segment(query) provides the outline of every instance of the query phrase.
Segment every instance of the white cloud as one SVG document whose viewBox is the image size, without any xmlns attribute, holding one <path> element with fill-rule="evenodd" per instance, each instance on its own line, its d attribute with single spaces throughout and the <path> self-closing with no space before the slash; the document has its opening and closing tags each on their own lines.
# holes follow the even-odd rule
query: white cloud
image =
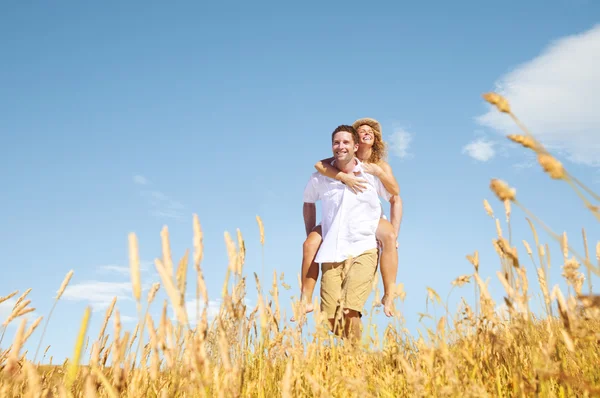
<svg viewBox="0 0 600 398">
<path fill-rule="evenodd" d="M 222 302 L 221 298 L 214 300 L 209 300 L 207 311 L 207 317 L 208 323 L 212 322 L 217 316 L 219 314 Z M 197 313 L 196 300 L 192 299 L 186 301 L 185 306 L 187 312 L 188 318 L 190 325 L 195 325 L 197 322 Z M 252 301 L 245 297 L 244 302 L 248 310 L 251 305 Z M 176 315 L 172 306 L 169 306 L 172 316 L 173 320 L 177 320 Z M 200 304 L 200 317 L 204 309 L 204 303 L 201 299 Z"/>
<path fill-rule="evenodd" d="M 66 300 L 77 301 L 85 301 L 89 303 L 94 311 L 105 309 L 116 296 L 118 301 L 132 300 L 132 287 L 131 282 L 114 282 L 92 281 L 87 281 L 68 286 L 63 294 L 62 298 Z"/>
<path fill-rule="evenodd" d="M 7 320 L 8 317 L 10 316 L 17 301 L 17 298 L 11 298 L 1 303 L 0 304 L 0 325 Z M 32 312 L 24 315 L 12 321 L 8 327 L 18 325 L 23 317 L 27 319 L 29 324 L 34 320 L 40 316 L 36 311 L 32 311 Z M 26 308 L 34 307 L 33 302 Z M 23 300 L 28 300 L 28 297 Z"/>
<path fill-rule="evenodd" d="M 16 301 L 12 299 L 10 299 L 2 303 L 0 303 L 0 323 L 5 321 L 11 313 L 14 305 Z"/>
<path fill-rule="evenodd" d="M 182 220 L 184 217 L 183 211 L 185 207 L 181 202 L 158 190 L 152 189 L 145 189 L 139 192 L 145 198 L 148 203 L 150 213 L 154 216 L 161 218 L 166 218 L 178 220 Z M 133 180 L 136 185 L 144 186 L 149 188 L 151 184 L 149 180 L 145 177 L 140 175 L 134 175 Z"/>
<path fill-rule="evenodd" d="M 139 185 L 146 185 L 149 183 L 148 179 L 141 175 L 134 175 L 133 178 L 134 183 L 138 184 Z"/>
<path fill-rule="evenodd" d="M 221 304 L 221 299 L 217 300 L 210 300 L 207 309 L 207 318 L 209 323 L 218 315 L 220 310 Z M 196 317 L 197 311 L 196 304 L 196 300 L 187 300 L 185 305 L 189 321 L 191 325 L 195 325 L 197 321 Z M 200 304 L 200 316 L 202 316 L 202 312 L 204 308 L 204 303 L 201 299 Z M 176 318 L 174 313 L 173 311 L 174 318 Z"/>
<path fill-rule="evenodd" d="M 464 146 L 462 152 L 467 154 L 474 159 L 482 162 L 486 162 L 490 160 L 495 156 L 496 152 L 494 148 L 494 142 L 488 141 L 484 139 L 480 138 L 475 140 Z"/>
<path fill-rule="evenodd" d="M 159 191 L 148 191 L 142 193 L 149 201 L 152 214 L 158 217 L 176 219 L 180 220 L 183 219 L 183 209 L 185 208 L 182 203 L 170 197 L 164 193 Z"/>
<path fill-rule="evenodd" d="M 534 152 L 532 151 L 527 151 L 529 152 L 524 152 L 524 158 L 525 159 L 520 162 L 513 164 L 513 168 L 517 171 L 522 171 L 526 169 L 530 169 L 537 165 L 537 160 Z"/>
<path fill-rule="evenodd" d="M 120 314 L 119 315 L 120 321 L 123 323 L 137 323 L 139 320 L 139 318 L 137 317 Z"/>
<path fill-rule="evenodd" d="M 562 38 L 548 47 L 538 56 L 503 76 L 497 82 L 495 91 L 507 98 L 513 111 L 538 139 L 551 150 L 565 154 L 570 161 L 593 166 L 600 166 L 600 112 L 598 112 L 598 95 L 600 91 L 600 70 L 598 54 L 600 54 L 600 24 L 583 33 Z M 509 116 L 489 106 L 489 111 L 475 119 L 478 123 L 504 134 L 519 134 L 520 130 Z"/>
<path fill-rule="evenodd" d="M 129 276 L 130 274 L 130 268 L 128 267 L 116 265 L 103 265 L 105 266 L 100 266 L 98 267 L 98 271 L 102 273 L 121 274 L 119 275 Z"/>
<path fill-rule="evenodd" d="M 114 264 L 110 264 L 108 265 L 103 265 L 98 267 L 98 270 L 100 273 L 117 274 L 129 277 L 130 275 L 130 266 L 122 266 Z M 140 261 L 140 272 L 144 272 L 148 271 L 153 262 L 147 261 Z"/>
<path fill-rule="evenodd" d="M 403 129 L 399 128 L 400 129 L 395 129 L 389 139 L 389 146 L 390 152 L 400 158 L 405 158 L 410 156 L 408 150 L 412 141 L 412 134 L 408 132 Z"/>
</svg>

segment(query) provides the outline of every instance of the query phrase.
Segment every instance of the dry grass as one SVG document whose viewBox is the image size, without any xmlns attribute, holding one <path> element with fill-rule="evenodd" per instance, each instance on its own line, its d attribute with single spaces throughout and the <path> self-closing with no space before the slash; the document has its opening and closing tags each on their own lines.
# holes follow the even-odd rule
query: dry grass
<svg viewBox="0 0 600 398">
<path fill-rule="evenodd" d="M 185 253 L 176 267 L 173 261 L 167 227 L 161 231 L 162 256 L 154 261 L 162 282 L 150 288 L 143 313 L 137 237 L 129 234 L 131 276 L 139 321 L 133 331 L 123 331 L 115 298 L 107 310 L 105 320 L 96 340 L 88 340 L 89 309 L 85 311 L 72 359 L 58 366 L 38 365 L 21 352 L 23 345 L 40 322 L 39 317 L 28 329 L 23 315 L 32 311 L 27 291 L 19 297 L 12 313 L 2 326 L 1 345 L 7 326 L 14 321 L 19 323 L 15 339 L 7 349 L 0 349 L 0 397 L 106 397 L 253 396 L 266 397 L 317 396 L 382 397 L 413 396 L 600 396 L 600 297 L 592 294 L 591 275 L 600 271 L 600 242 L 596 247 L 597 266 L 592 264 L 584 231 L 585 255 L 574 252 L 565 235 L 556 234 L 516 200 L 516 191 L 502 181 L 492 180 L 490 188 L 503 203 L 508 237 L 503 236 L 502 223 L 495 216 L 491 205 L 484 200 L 484 209 L 494 220 L 497 230 L 494 246 L 502 264 L 497 276 L 505 291 L 504 301 L 506 312 L 499 311 L 479 273 L 480 266 L 478 252 L 466 257 L 473 266 L 473 274 L 459 276 L 452 283 L 454 289 L 472 283 L 475 295 L 474 309 L 465 301 L 455 314 L 445 313 L 425 337 L 414 338 L 401 327 L 391 325 L 385 330 L 381 342 L 369 318 L 361 345 L 353 346 L 332 336 L 325 327 L 317 306 L 315 331 L 307 336 L 304 327 L 305 315 L 298 312 L 298 303 L 294 303 L 295 324 L 287 323 L 280 314 L 279 287 L 289 288 L 275 272 L 270 291 L 265 292 L 254 274 L 258 299 L 255 308 L 245 308 L 247 277 L 244 273 L 245 246 L 241 233 L 237 230 L 237 244 L 227 232 L 224 237 L 229 257 L 219 313 L 212 323 L 206 318 L 209 300 L 202 271 L 203 237 L 198 216 L 193 219 L 193 264 L 197 277 L 195 283 L 198 325 L 192 327 L 184 302 L 189 253 Z M 535 139 L 514 116 L 507 101 L 493 92 L 483 97 L 509 115 L 523 128 L 525 135 L 508 138 L 536 152 L 541 166 L 552 178 L 565 181 L 574 189 L 594 216 L 598 218 L 598 209 L 583 194 L 582 189 L 598 202 L 598 196 L 574 178 Z M 541 226 L 562 248 L 562 274 L 568 285 L 567 295 L 549 283 L 550 255 L 548 245 L 540 244 L 535 225 Z M 520 257 L 513 243 L 510 225 L 513 203 L 528 215 L 534 242 L 521 241 L 529 260 Z M 543 299 L 546 313 L 537 317 L 530 311 L 531 285 L 522 261 L 531 261 L 536 270 L 535 278 Z M 168 303 L 163 301 L 161 319 L 152 319 L 148 310 L 161 286 L 165 290 L 176 317 L 176 322 L 167 314 Z M 428 301 L 444 304 L 435 290 L 427 288 Z M 60 288 L 53 309 L 72 276 L 70 271 Z M 256 216 L 263 248 L 265 233 L 261 218 Z M 89 364 L 79 366 L 90 343 Z M 399 284 L 396 299 L 403 300 L 404 294 Z M 586 277 L 590 294 L 582 293 Z M 0 302 L 16 296 L 19 292 L 12 292 Z M 580 271 L 583 264 L 587 277 Z"/>
</svg>

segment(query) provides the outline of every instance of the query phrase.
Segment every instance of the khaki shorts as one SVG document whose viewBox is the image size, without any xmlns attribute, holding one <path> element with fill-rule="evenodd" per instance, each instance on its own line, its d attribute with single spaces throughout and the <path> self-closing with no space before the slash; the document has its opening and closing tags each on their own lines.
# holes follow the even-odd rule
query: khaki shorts
<svg viewBox="0 0 600 398">
<path fill-rule="evenodd" d="M 321 287 L 321 311 L 327 314 L 328 319 L 334 319 L 336 310 L 342 303 L 344 309 L 350 309 L 362 313 L 364 306 L 371 291 L 373 279 L 376 275 L 378 259 L 378 253 L 377 249 L 370 249 L 355 257 L 351 262 L 327 263 L 323 263 L 321 267 L 322 272 Z"/>
</svg>

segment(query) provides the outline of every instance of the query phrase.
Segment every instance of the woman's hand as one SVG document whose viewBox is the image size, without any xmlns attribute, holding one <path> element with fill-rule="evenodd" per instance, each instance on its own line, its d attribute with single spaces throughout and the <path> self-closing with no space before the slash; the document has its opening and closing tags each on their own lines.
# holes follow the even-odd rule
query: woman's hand
<svg viewBox="0 0 600 398">
<path fill-rule="evenodd" d="M 352 174 L 343 173 L 341 176 L 341 182 L 345 184 L 353 193 L 362 192 L 366 189 L 366 180 L 362 178 L 357 177 Z"/>
<path fill-rule="evenodd" d="M 371 174 L 377 177 L 379 177 L 383 174 L 383 170 L 379 165 L 372 163 L 363 163 L 362 165 L 364 172 Z"/>
</svg>

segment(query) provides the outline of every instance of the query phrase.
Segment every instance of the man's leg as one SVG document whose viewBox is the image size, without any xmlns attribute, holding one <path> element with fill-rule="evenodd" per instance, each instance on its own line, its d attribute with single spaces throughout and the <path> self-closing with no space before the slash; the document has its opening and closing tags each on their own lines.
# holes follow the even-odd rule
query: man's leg
<svg viewBox="0 0 600 398">
<path fill-rule="evenodd" d="M 396 246 L 397 238 L 393 225 L 387 220 L 381 218 L 376 233 L 377 239 L 381 241 L 383 246 L 380 259 L 381 272 L 384 289 L 384 295 L 381 302 L 384 306 L 384 314 L 389 317 L 393 315 L 394 310 L 393 305 L 393 293 L 395 288 L 397 275 L 398 263 L 398 254 Z"/>
<path fill-rule="evenodd" d="M 321 267 L 322 268 L 321 287 L 320 295 L 321 299 L 320 308 L 322 313 L 326 314 L 330 324 L 330 330 L 339 335 L 340 333 L 339 325 L 336 325 L 336 319 L 340 318 L 338 303 L 341 296 L 342 288 L 342 275 L 343 263 L 323 263 Z"/>
<path fill-rule="evenodd" d="M 362 333 L 361 314 L 354 310 L 346 310 L 345 319 L 344 336 L 349 339 L 352 344 L 355 344 L 360 341 Z"/>
<path fill-rule="evenodd" d="M 344 306 L 344 316 L 346 328 L 345 335 L 353 342 L 359 341 L 362 333 L 361 326 L 361 319 L 363 308 L 372 289 L 372 282 L 376 275 L 378 256 L 377 249 L 370 249 L 354 258 L 346 271 L 346 276 L 342 284 L 342 294 Z"/>
</svg>

